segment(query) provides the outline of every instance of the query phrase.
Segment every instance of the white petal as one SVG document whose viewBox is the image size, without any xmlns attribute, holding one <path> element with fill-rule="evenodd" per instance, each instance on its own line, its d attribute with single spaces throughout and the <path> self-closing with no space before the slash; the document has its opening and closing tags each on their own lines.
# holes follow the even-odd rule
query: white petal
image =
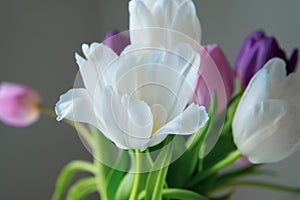
<svg viewBox="0 0 300 200">
<path fill-rule="evenodd" d="M 123 51 L 119 60 L 119 65 L 114 65 L 114 69 L 118 71 L 117 73 L 116 88 L 123 94 L 134 94 L 136 98 L 141 99 L 148 103 L 148 105 L 161 105 L 168 112 L 168 120 L 172 119 L 180 113 L 185 107 L 190 96 L 193 95 L 194 87 L 196 82 L 199 64 L 200 61 L 198 53 L 193 51 L 187 44 L 180 44 L 175 46 L 172 50 L 167 50 L 163 48 L 148 48 L 144 49 L 143 46 L 135 45 L 130 45 Z"/>
<path fill-rule="evenodd" d="M 90 48 L 90 52 L 92 52 L 97 48 L 102 45 L 104 45 L 102 43 L 94 42 L 92 44 L 91 42 Z"/>
<path fill-rule="evenodd" d="M 136 99 L 132 97 L 128 97 L 124 96 L 129 99 L 126 99 L 127 103 L 124 102 L 122 103 L 128 104 L 128 130 L 131 136 L 138 138 L 149 138 L 150 135 L 152 131 L 153 123 L 152 113 L 148 105 L 143 101 Z"/>
<path fill-rule="evenodd" d="M 273 90 L 274 86 L 275 87 L 281 82 L 285 79 L 286 79 L 286 66 L 285 61 L 279 58 L 273 58 L 266 63 L 264 67 L 268 70 L 270 75 L 270 79 L 271 89 Z"/>
<path fill-rule="evenodd" d="M 300 111 L 300 86 L 300 74 L 296 73 L 293 73 L 291 74 L 277 85 L 273 90 L 274 90 L 274 94 L 273 98 L 280 98 L 288 100 L 297 107 L 298 111 Z"/>
<path fill-rule="evenodd" d="M 193 104 L 191 104 L 183 113 L 172 120 L 165 125 L 155 133 L 149 144 L 151 146 L 155 145 L 162 141 L 163 137 L 161 136 L 170 134 L 181 135 L 188 135 L 192 134 L 196 132 L 205 125 L 208 119 L 208 115 L 206 112 L 204 107 Z"/>
<path fill-rule="evenodd" d="M 86 88 L 90 93 L 92 95 L 96 87 L 99 76 L 95 68 L 91 63 L 80 56 L 76 53 L 75 54 L 75 58 L 77 63 L 79 67 L 80 73 L 82 77 L 84 84 Z"/>
<path fill-rule="evenodd" d="M 176 11 L 177 5 L 175 1 L 163 0 L 160 0 L 156 1 L 151 1 L 155 3 L 152 5 L 147 4 L 149 8 L 152 8 L 152 13 L 155 18 L 157 21 L 157 25 L 160 27 L 171 27 L 172 21 L 173 21 L 173 17 Z"/>
<path fill-rule="evenodd" d="M 93 43 L 90 48 L 90 51 L 87 57 L 88 61 L 90 61 L 95 67 L 99 75 L 103 74 L 103 71 L 114 61 L 118 58 L 117 54 L 110 48 L 103 44 Z"/>
<path fill-rule="evenodd" d="M 254 77 L 251 80 L 239 103 L 238 107 L 235 114 L 232 126 L 238 132 L 244 132 L 243 128 L 250 130 L 247 126 L 244 126 L 245 121 L 253 120 L 251 117 L 256 118 L 255 113 L 253 116 L 246 116 L 249 114 L 249 110 L 253 111 L 254 106 L 270 98 L 277 98 L 279 91 L 276 88 L 277 83 L 282 81 L 285 76 L 285 69 L 283 69 L 285 65 L 283 61 L 280 59 L 275 58 L 266 63 L 264 67 L 256 73 Z M 245 135 L 246 139 L 249 136 Z M 254 126 L 256 126 L 254 122 Z"/>
<path fill-rule="evenodd" d="M 147 6 L 144 1 L 136 0 L 129 2 L 129 11 L 130 15 L 129 20 L 130 40 L 132 44 L 152 44 L 150 43 L 160 44 L 162 34 L 160 30 L 151 31 L 151 28 L 155 27 L 159 27 L 157 23 L 158 20 L 155 17 L 151 11 L 151 7 Z"/>
<path fill-rule="evenodd" d="M 161 0 L 151 1 L 133 0 L 129 2 L 130 24 L 130 30 L 132 31 L 130 35 L 132 44 L 141 43 L 153 43 L 162 44 L 167 41 L 170 44 L 175 44 L 180 42 L 174 31 L 185 34 L 181 39 L 186 36 L 192 38 L 198 43 L 200 43 L 201 36 L 201 32 L 200 23 L 196 13 L 195 7 L 192 1 L 189 0 L 181 1 Z M 146 30 L 144 31 L 141 29 L 154 28 L 160 28 L 153 32 Z M 136 32 L 131 30 L 137 30 L 137 29 L 141 30 Z M 189 21 L 189 23 L 185 22 Z M 143 37 L 139 36 L 143 35 Z"/>
<path fill-rule="evenodd" d="M 298 112 L 298 116 L 291 113 L 289 114 L 293 117 L 288 117 L 284 120 L 286 124 L 281 124 L 282 126 L 276 131 L 274 131 L 270 137 L 264 139 L 260 139 L 255 145 L 252 151 L 250 156 L 247 158 L 253 163 L 262 163 L 277 162 L 282 160 L 288 157 L 293 153 L 299 149 L 300 145 L 300 132 L 298 126 L 300 119 Z"/>
<path fill-rule="evenodd" d="M 130 20 L 129 24 L 130 30 L 146 28 L 153 27 L 157 27 L 156 21 L 151 12 L 147 6 L 143 1 L 130 1 L 129 4 L 129 10 L 130 16 L 129 20 Z"/>
<path fill-rule="evenodd" d="M 201 41 L 201 31 L 200 22 L 197 16 L 196 9 L 192 1 L 186 1 L 180 5 L 177 9 L 177 11 L 173 18 L 172 26 L 171 27 L 175 30 L 183 33 L 195 40 L 196 42 L 200 43 Z M 188 21 L 189 23 L 186 22 Z"/>
<path fill-rule="evenodd" d="M 268 100 L 257 104 L 255 107 L 244 110 L 244 116 L 240 121 L 233 126 L 233 130 L 234 140 L 240 151 L 250 159 L 253 163 L 268 162 L 273 162 L 278 161 L 284 158 L 292 152 L 293 147 L 295 147 L 295 143 L 299 143 L 300 134 L 295 125 L 297 125 L 297 119 L 299 122 L 299 115 L 296 108 L 288 101 L 282 100 Z M 237 120 L 236 116 L 234 120 Z"/>
<path fill-rule="evenodd" d="M 245 122 L 242 122 L 244 113 L 250 107 L 254 106 L 258 103 L 270 98 L 271 94 L 271 83 L 270 78 L 269 71 L 268 67 L 264 67 L 256 73 L 254 77 L 251 80 L 242 97 L 235 113 L 235 120 L 233 120 L 233 126 L 239 126 L 239 124 Z"/>
<path fill-rule="evenodd" d="M 83 45 L 82 43 L 82 51 L 84 54 L 86 58 L 88 56 L 90 51 L 89 46 L 89 45 L 84 43 Z"/>
<path fill-rule="evenodd" d="M 149 107 L 142 101 L 125 96 L 122 97 L 115 93 L 113 91 L 111 87 L 106 87 L 100 95 L 100 99 L 97 100 L 101 103 L 98 113 L 98 116 L 105 126 L 105 131 L 104 129 L 103 134 L 113 141 L 118 147 L 127 149 L 129 148 L 144 149 L 150 137 L 152 129 L 152 115 Z"/>
<path fill-rule="evenodd" d="M 84 53 L 87 58 L 87 60 L 86 60 L 81 57 L 80 57 L 76 52 L 75 57 L 79 66 L 80 72 L 82 76 L 85 86 L 88 90 L 90 93 L 92 97 L 94 93 L 97 86 L 101 88 L 102 87 L 106 84 L 107 80 L 109 80 L 113 77 L 103 77 L 103 72 L 109 68 L 111 63 L 115 61 L 118 57 L 110 48 L 102 44 L 96 43 L 92 43 L 91 47 L 90 48 L 85 44 L 82 45 L 82 49 Z"/>
<path fill-rule="evenodd" d="M 66 93 L 60 96 L 60 98 L 55 107 L 55 111 L 57 115 L 57 120 L 61 120 L 64 118 L 74 121 L 79 122 L 87 123 L 93 125 L 98 128 L 100 129 L 100 125 L 97 121 L 94 111 L 93 104 L 87 90 L 82 88 L 80 89 L 72 89 L 70 90 Z"/>
<path fill-rule="evenodd" d="M 181 44 L 177 44 L 172 52 L 173 53 L 181 57 L 180 59 L 170 59 L 170 64 L 173 60 L 174 63 L 170 66 L 178 67 L 176 70 L 180 71 L 180 73 L 185 79 L 184 78 L 185 83 L 182 83 L 182 85 L 187 84 L 188 87 L 193 89 L 194 91 L 194 86 L 196 85 L 200 64 L 200 54 L 197 52 L 193 51 L 193 49 L 188 45 L 183 43 Z M 186 94 L 188 93 L 181 95 L 181 97 L 185 97 L 188 98 L 183 101 L 188 101 L 190 98 L 192 94 Z M 188 89 L 184 88 L 180 91 L 182 92 Z"/>
<path fill-rule="evenodd" d="M 116 101 L 113 96 L 113 92 L 112 92 L 111 88 L 105 88 L 101 94 L 100 98 L 96 98 L 96 100 L 99 104 L 99 108 L 96 113 L 96 115 L 99 120 L 103 125 L 104 129 L 102 133 L 108 138 L 112 141 L 120 148 L 125 149 L 129 147 L 125 138 L 126 134 L 123 129 L 125 125 L 123 123 L 126 123 L 126 121 L 122 123 L 123 124 L 116 124 L 116 117 L 123 118 L 126 114 L 124 110 L 125 109 L 120 109 L 120 102 Z M 111 108 L 113 108 L 118 111 L 118 115 L 116 115 L 112 112 Z"/>
</svg>

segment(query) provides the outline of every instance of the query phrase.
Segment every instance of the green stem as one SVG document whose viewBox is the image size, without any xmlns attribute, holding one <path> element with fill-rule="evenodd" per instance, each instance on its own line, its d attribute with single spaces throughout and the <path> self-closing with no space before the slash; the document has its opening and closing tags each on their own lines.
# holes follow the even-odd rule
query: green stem
<svg viewBox="0 0 300 200">
<path fill-rule="evenodd" d="M 237 182 L 232 182 L 228 184 L 229 185 L 223 187 L 223 188 L 235 186 L 252 186 L 257 187 L 266 188 L 274 190 L 282 191 L 284 192 L 295 193 L 300 194 L 300 188 L 296 188 L 280 185 L 271 183 L 256 181 L 235 181 Z"/>
<path fill-rule="evenodd" d="M 85 140 L 92 148 L 94 147 L 95 143 L 94 139 L 86 127 L 85 127 L 80 123 L 75 122 L 67 119 L 63 119 L 62 121 L 71 126 L 74 127 Z M 56 114 L 53 109 L 40 105 L 39 107 L 38 105 L 39 110 L 43 113 L 51 117 L 52 117 L 56 118 Z"/>
<path fill-rule="evenodd" d="M 166 185 L 166 179 L 169 168 L 169 164 L 168 164 L 171 160 L 173 148 L 173 144 L 168 142 L 172 141 L 173 136 L 169 136 L 165 141 L 166 147 L 161 151 L 159 155 L 155 161 L 154 166 L 161 166 L 162 168 L 156 171 L 150 173 L 150 179 L 152 183 L 150 187 L 154 187 L 146 192 L 147 198 L 149 200 L 151 195 L 151 200 L 154 200 L 161 199 L 164 186 Z"/>
<path fill-rule="evenodd" d="M 243 155 L 237 150 L 236 150 L 227 157 L 224 159 L 220 161 L 208 169 L 197 175 L 190 181 L 189 186 L 192 186 L 198 183 L 202 180 L 203 180 L 213 174 L 217 172 L 221 169 L 226 167 L 234 162 Z"/>
<path fill-rule="evenodd" d="M 161 194 L 162 195 L 163 188 L 166 184 L 164 183 L 167 181 L 165 181 L 168 170 L 168 166 L 165 167 L 157 171 L 157 177 L 158 179 L 154 187 L 153 192 L 151 199 L 152 200 L 162 199 L 161 198 Z"/>
<path fill-rule="evenodd" d="M 135 163 L 135 172 L 136 170 L 135 174 L 133 186 L 132 191 L 130 195 L 130 196 L 129 200 L 136 200 L 137 198 L 139 187 L 141 175 L 140 172 L 141 174 L 141 166 L 140 151 L 136 149 L 135 152 L 135 158 L 136 156 Z"/>
<path fill-rule="evenodd" d="M 101 148 L 99 145 L 95 145 L 94 152 L 94 164 L 97 169 L 96 178 L 96 182 L 98 193 L 100 194 L 101 198 L 101 200 L 109 200 L 107 190 L 107 177 L 109 173 L 109 168 L 100 162 L 99 156 L 104 152 L 101 152 Z M 95 128 L 91 127 L 91 132 L 92 130 L 95 140 L 96 144 L 101 144 L 101 133 L 98 132 Z"/>
<path fill-rule="evenodd" d="M 187 200 L 185 199 L 194 200 L 208 200 L 207 198 L 199 194 L 189 190 L 181 189 L 172 188 L 170 189 L 163 189 L 162 193 L 162 197 L 165 199 L 170 199 Z M 141 192 L 138 198 L 140 200 L 144 199 L 146 196 L 146 191 L 142 191 L 144 192 Z M 163 198 L 158 198 L 161 199 Z"/>
</svg>

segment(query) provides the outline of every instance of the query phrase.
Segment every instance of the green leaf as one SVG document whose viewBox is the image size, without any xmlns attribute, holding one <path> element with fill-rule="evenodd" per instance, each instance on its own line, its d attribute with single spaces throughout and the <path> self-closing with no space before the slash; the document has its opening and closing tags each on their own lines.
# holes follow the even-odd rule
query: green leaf
<svg viewBox="0 0 300 200">
<path fill-rule="evenodd" d="M 126 173 L 121 171 L 115 170 L 113 170 L 111 175 L 110 176 L 108 181 L 108 185 L 107 189 L 108 197 L 109 199 L 113 199 L 120 184 L 126 174 Z"/>
<path fill-rule="evenodd" d="M 96 144 L 93 150 L 94 161 L 94 165 L 95 165 L 97 169 L 96 178 L 97 188 L 102 200 L 109 200 L 108 195 L 108 177 L 112 169 L 111 170 L 110 166 L 114 166 L 116 161 L 117 161 L 117 158 L 115 154 L 115 145 L 108 139 L 96 128 L 90 125 L 90 129 L 95 139 L 95 144 Z"/>
<path fill-rule="evenodd" d="M 96 191 L 97 191 L 97 189 L 96 182 L 94 177 L 90 177 L 92 178 L 87 178 L 77 181 L 70 189 L 67 196 L 67 200 L 81 200 L 85 199 L 88 195 Z"/>
<path fill-rule="evenodd" d="M 93 154 L 96 166 L 98 162 L 98 164 L 101 164 L 101 166 L 98 166 L 101 168 L 103 175 L 108 175 L 110 168 L 105 166 L 112 166 L 116 163 L 115 162 L 117 159 L 115 155 L 115 148 L 116 148 L 112 142 L 108 139 L 96 128 L 92 126 L 90 126 L 90 129 L 94 138 L 95 138 L 95 144 L 96 144 L 93 150 Z"/>
<path fill-rule="evenodd" d="M 212 200 L 230 200 L 233 194 L 234 194 L 234 190 L 232 190 L 227 193 L 223 195 L 216 198 L 209 198 Z"/>
<path fill-rule="evenodd" d="M 250 166 L 244 167 L 236 170 L 232 170 L 228 172 L 222 174 L 218 176 L 214 183 L 214 188 L 216 188 L 227 183 L 227 182 L 236 178 L 248 175 L 253 175 L 261 172 L 257 170 L 257 167 L 259 166 L 251 165 Z"/>
<path fill-rule="evenodd" d="M 250 187 L 256 187 L 269 189 L 277 191 L 285 192 L 290 193 L 300 194 L 300 188 L 298 187 L 293 187 L 282 185 L 267 182 L 259 181 L 232 181 L 234 182 L 230 182 L 230 184 L 226 186 L 229 187 L 239 187 L 243 186 Z"/>
<path fill-rule="evenodd" d="M 237 149 L 235 143 L 234 145 L 232 134 L 222 134 L 217 142 L 215 146 L 211 151 L 203 160 L 203 169 L 201 170 L 205 170 L 208 169 L 216 163 L 221 160 L 228 156 L 231 152 Z"/>
<path fill-rule="evenodd" d="M 162 191 L 162 195 L 157 199 L 163 199 L 161 198 L 168 199 L 187 200 L 208 200 L 207 198 L 199 194 L 189 190 L 173 188 L 169 188 L 171 189 L 163 189 Z M 140 194 L 138 198 L 140 200 L 147 198 L 146 197 L 146 193 L 145 191 L 141 193 Z"/>
<path fill-rule="evenodd" d="M 189 148 L 186 151 L 180 158 L 170 165 L 167 179 L 170 186 L 171 187 L 176 187 L 180 188 L 183 187 L 188 180 L 195 172 L 199 163 L 199 152 L 202 146 L 202 144 L 206 136 L 206 134 L 209 128 L 210 120 L 209 118 L 209 120 L 205 126 L 192 136 L 194 140 L 190 140 L 191 144 L 188 144 Z"/>
<path fill-rule="evenodd" d="M 121 200 L 128 200 L 132 189 L 134 178 L 134 174 L 132 173 L 127 173 L 123 179 L 122 180 L 118 187 L 116 192 L 115 197 L 114 199 Z"/>
<path fill-rule="evenodd" d="M 222 169 L 230 165 L 243 155 L 237 150 L 233 152 L 229 155 L 229 156 L 218 162 L 209 168 L 201 172 L 202 173 L 195 174 L 195 176 L 187 183 L 188 187 L 192 187 L 199 184 L 199 183 L 207 178 L 216 174 Z"/>
<path fill-rule="evenodd" d="M 234 144 L 231 126 L 235 112 L 239 102 L 242 95 L 242 92 L 241 92 L 231 99 L 231 100 L 228 105 L 225 122 L 221 135 L 216 144 L 212 150 L 203 160 L 203 169 L 200 170 L 204 170 L 208 168 L 209 168 L 216 163 L 221 160 L 225 158 L 231 152 L 237 149 L 236 145 Z"/>
<path fill-rule="evenodd" d="M 197 170 L 197 168 L 201 168 L 202 164 L 201 160 L 199 158 L 200 149 L 204 149 L 204 142 L 209 132 L 212 120 L 217 110 L 217 97 L 215 91 L 212 96 L 211 101 L 210 107 L 208 112 L 210 117 L 205 126 L 197 131 L 194 135 L 190 137 L 186 144 L 188 148 L 184 154 L 180 158 L 170 165 L 169 171 L 167 179 L 170 186 L 175 187 L 181 188 L 185 186 L 186 182 L 190 179 Z"/>
<path fill-rule="evenodd" d="M 129 157 L 126 151 L 122 150 L 119 151 L 121 151 L 118 162 L 116 164 L 110 172 L 107 179 L 107 194 L 109 199 L 114 199 L 114 197 L 119 186 L 122 180 L 126 174 L 125 169 L 126 171 L 129 160 Z M 117 169 L 123 170 L 125 171 L 120 171 Z"/>
<path fill-rule="evenodd" d="M 76 173 L 80 171 L 88 172 L 94 174 L 96 173 L 96 169 L 91 163 L 84 161 L 73 161 L 64 167 L 59 176 L 56 183 L 55 190 L 55 191 L 52 197 L 52 200 L 60 200 L 63 196 L 67 188 L 75 174 Z"/>
<path fill-rule="evenodd" d="M 168 170 L 169 163 L 171 159 L 172 155 L 173 147 L 173 143 L 169 141 L 171 141 L 173 137 L 174 136 L 168 136 L 166 140 L 165 141 L 166 146 L 162 149 L 155 161 L 153 167 L 154 171 L 153 171 L 149 173 L 145 189 L 146 191 L 146 200 L 154 200 L 161 199 L 162 191 L 165 184 L 165 182 Z"/>
<path fill-rule="evenodd" d="M 194 185 L 193 190 L 197 191 L 198 193 L 205 194 L 210 194 L 220 190 L 230 182 L 238 178 L 244 177 L 250 175 L 268 174 L 273 176 L 275 174 L 270 172 L 272 171 L 262 170 L 258 169 L 259 165 L 250 165 L 248 166 L 228 171 L 221 174 L 220 175 L 216 174 L 208 179 L 206 179 L 202 181 L 195 186 Z"/>
<path fill-rule="evenodd" d="M 231 182 L 239 178 L 247 176 L 260 175 L 267 175 L 274 176 L 275 174 L 273 171 L 260 169 L 259 168 L 260 165 L 250 165 L 248 166 L 232 170 L 221 174 L 217 177 L 215 178 L 214 183 L 213 182 L 211 189 L 210 187 L 211 192 L 218 190 Z"/>
</svg>

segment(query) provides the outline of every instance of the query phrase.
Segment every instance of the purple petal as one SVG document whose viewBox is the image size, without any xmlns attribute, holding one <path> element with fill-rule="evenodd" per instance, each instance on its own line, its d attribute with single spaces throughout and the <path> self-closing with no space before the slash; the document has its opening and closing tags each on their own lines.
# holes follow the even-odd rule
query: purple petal
<svg viewBox="0 0 300 200">
<path fill-rule="evenodd" d="M 248 67 L 248 65 L 246 65 L 250 62 L 251 56 L 251 54 L 253 54 L 253 52 L 252 50 L 254 45 L 262 39 L 266 38 L 265 37 L 265 34 L 263 30 L 257 30 L 247 37 L 245 39 L 240 49 L 237 57 L 235 63 L 235 72 L 236 76 L 241 76 L 242 71 L 245 71 Z M 250 53 L 251 51 L 252 53 Z"/>
<path fill-rule="evenodd" d="M 126 46 L 130 44 L 130 40 L 129 36 L 116 30 L 112 30 L 106 33 L 105 40 L 102 42 L 109 47 L 119 55 L 120 55 L 123 50 Z"/>
<path fill-rule="evenodd" d="M 285 51 L 281 49 L 276 39 L 272 36 L 266 36 L 263 30 L 257 30 L 250 35 L 245 39 L 241 48 L 239 51 L 235 64 L 235 75 L 241 79 L 242 87 L 246 88 L 249 82 L 256 72 L 260 70 L 269 59 L 276 57 L 278 57 L 284 60 L 287 64 L 287 70 L 289 74 L 295 70 L 298 58 L 298 50 L 295 50 L 288 61 Z"/>
<path fill-rule="evenodd" d="M 289 74 L 293 72 L 295 72 L 297 66 L 299 53 L 297 52 L 299 52 L 298 49 L 294 49 L 294 50 L 289 61 L 287 61 L 287 74 Z"/>
<path fill-rule="evenodd" d="M 252 38 L 253 41 L 256 42 L 266 37 L 265 32 L 261 29 L 259 29 L 255 31 L 248 37 Z"/>
<path fill-rule="evenodd" d="M 275 38 L 271 37 L 268 37 L 256 43 L 257 46 L 258 44 L 258 54 L 256 58 L 257 59 L 256 66 L 252 66 L 256 69 L 254 69 L 254 73 L 255 73 L 261 69 L 267 61 L 276 56 L 277 52 L 279 51 L 279 47 Z"/>
</svg>

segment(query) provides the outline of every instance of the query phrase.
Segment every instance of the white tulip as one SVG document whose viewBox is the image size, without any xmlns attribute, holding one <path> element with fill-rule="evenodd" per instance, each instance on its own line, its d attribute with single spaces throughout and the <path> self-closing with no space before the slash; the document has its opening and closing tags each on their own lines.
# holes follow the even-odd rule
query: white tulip
<svg viewBox="0 0 300 200">
<path fill-rule="evenodd" d="M 188 45 L 182 44 L 175 45 L 173 49 L 168 50 L 161 48 L 144 48 L 143 46 L 129 45 L 119 57 L 109 48 L 102 44 L 94 43 L 90 46 L 83 44 L 82 49 L 86 58 L 85 59 L 76 54 L 76 59 L 86 88 L 71 89 L 67 93 L 62 95 L 56 105 L 55 109 L 59 120 L 66 118 L 74 121 L 87 123 L 93 125 L 99 129 L 106 137 L 112 141 L 120 148 L 126 149 L 131 148 L 143 150 L 150 146 L 156 145 L 165 139 L 168 134 L 174 134 L 187 135 L 195 133 L 199 129 L 207 122 L 208 116 L 204 107 L 193 104 L 186 107 L 190 96 L 193 94 L 193 87 L 196 80 L 200 58 L 198 53 L 194 51 Z"/>
<path fill-rule="evenodd" d="M 300 75 L 295 73 L 286 76 L 286 66 L 284 61 L 278 58 L 273 58 L 252 78 L 239 104 L 234 117 L 232 128 L 235 143 L 242 154 L 246 155 L 251 163 L 261 163 L 276 162 L 288 157 L 300 147 L 300 131 L 299 127 L 300 119 Z"/>
<path fill-rule="evenodd" d="M 194 40 L 199 44 L 201 39 L 201 29 L 195 6 L 191 0 L 131 0 L 129 3 L 129 14 L 130 22 L 129 20 L 131 42 L 134 44 L 149 42 L 153 43 L 154 42 L 160 44 L 168 42 L 172 44 L 175 44 L 182 41 L 183 38 L 173 32 L 174 31 L 178 32 L 185 35 Z M 164 30 L 151 30 L 146 28 L 160 28 Z M 133 30 L 140 30 L 138 31 L 131 31 Z M 166 31 L 166 30 L 171 30 L 170 32 Z"/>
</svg>

